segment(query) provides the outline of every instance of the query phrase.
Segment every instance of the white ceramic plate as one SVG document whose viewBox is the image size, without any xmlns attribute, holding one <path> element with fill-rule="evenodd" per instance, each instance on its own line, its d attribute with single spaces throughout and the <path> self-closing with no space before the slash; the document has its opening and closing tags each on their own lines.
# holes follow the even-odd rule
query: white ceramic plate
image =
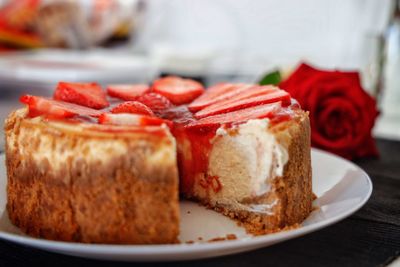
<svg viewBox="0 0 400 267">
<path fill-rule="evenodd" d="M 319 207 L 305 220 L 300 228 L 269 235 L 254 237 L 247 235 L 243 229 L 237 226 L 235 222 L 213 211 L 204 208 L 195 203 L 185 201 L 181 201 L 181 233 L 180 238 L 181 242 L 194 241 L 194 244 L 158 245 L 100 245 L 60 242 L 28 237 L 11 224 L 5 211 L 6 197 L 5 193 L 6 181 L 5 163 L 0 164 L 0 238 L 21 244 L 59 253 L 90 258 L 126 261 L 165 261 L 198 259 L 238 253 L 264 247 L 309 233 L 325 227 L 345 218 L 359 209 L 370 197 L 372 190 L 372 184 L 367 174 L 353 163 L 328 153 L 313 149 L 312 153 L 313 171 L 313 189 L 317 197 L 314 204 Z M 215 242 L 206 241 L 217 237 L 224 237 L 228 234 L 235 234 L 238 239 Z M 0 161 L 4 162 L 4 155 L 0 155 Z"/>
<path fill-rule="evenodd" d="M 137 55 L 125 50 L 95 49 L 90 51 L 86 50 L 81 51 L 77 50 L 55 49 L 39 49 L 31 51 L 14 52 L 0 57 L 0 92 L 5 88 L 11 88 L 15 90 L 35 92 L 52 93 L 56 84 L 61 80 L 71 81 L 95 81 L 103 85 L 107 84 L 124 82 L 127 83 L 147 83 L 153 80 L 158 74 L 158 70 L 149 61 L 147 57 Z"/>
</svg>

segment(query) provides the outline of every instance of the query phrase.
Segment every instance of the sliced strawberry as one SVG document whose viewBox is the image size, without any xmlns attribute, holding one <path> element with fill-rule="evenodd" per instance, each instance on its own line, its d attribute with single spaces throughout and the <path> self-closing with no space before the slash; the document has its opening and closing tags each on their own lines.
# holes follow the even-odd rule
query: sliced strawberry
<svg viewBox="0 0 400 267">
<path fill-rule="evenodd" d="M 25 95 L 20 98 L 20 102 L 28 105 L 29 109 L 29 116 L 34 117 L 44 115 L 50 118 L 68 118 L 72 117 L 76 115 L 89 116 L 96 117 L 100 116 L 102 112 L 97 110 L 74 104 L 61 101 L 54 100 L 42 97 L 35 96 L 29 95 Z"/>
<path fill-rule="evenodd" d="M 189 111 L 189 110 L 186 105 L 181 105 L 169 109 L 164 112 L 163 115 L 163 119 L 171 120 L 172 121 L 179 124 L 186 124 L 188 123 L 197 120 L 193 117 L 193 113 Z"/>
<path fill-rule="evenodd" d="M 257 96 L 269 94 L 273 92 L 275 92 L 279 90 L 279 88 L 274 86 L 263 86 L 253 85 L 255 86 L 248 87 L 244 91 L 243 86 L 238 87 L 240 88 L 234 92 L 230 93 L 227 94 L 229 94 L 229 98 L 225 99 L 221 99 L 216 102 L 216 103 L 209 105 L 208 106 L 204 108 L 204 112 L 207 112 L 207 110 L 213 110 L 222 106 L 223 107 L 231 105 L 231 104 L 240 100 L 251 98 Z"/>
<path fill-rule="evenodd" d="M 107 89 L 107 93 L 109 96 L 117 98 L 128 101 L 132 100 L 136 100 L 137 97 L 149 92 L 150 89 L 148 85 L 144 84 L 117 84 L 113 85 L 108 85 Z"/>
<path fill-rule="evenodd" d="M 123 125 L 149 126 L 151 125 L 156 126 L 162 125 L 164 123 L 170 126 L 173 124 L 169 121 L 168 121 L 155 117 L 148 116 L 135 114 L 124 113 L 116 114 L 107 113 L 103 113 L 99 118 L 98 121 L 100 124 Z"/>
<path fill-rule="evenodd" d="M 253 106 L 281 101 L 283 105 L 289 105 L 291 100 L 290 95 L 286 91 L 280 90 L 274 90 L 271 92 L 266 94 L 260 95 L 256 95 L 251 97 L 230 102 L 223 105 L 217 103 L 202 110 L 196 113 L 195 116 L 197 118 L 202 118 L 213 115 L 218 114 L 225 113 L 245 108 Z"/>
<path fill-rule="evenodd" d="M 230 99 L 238 95 L 248 91 L 257 86 L 250 84 L 245 84 L 239 83 L 241 84 L 227 84 L 217 85 L 207 89 L 205 93 L 189 105 L 189 109 L 194 112 L 205 108 L 216 103 Z"/>
<path fill-rule="evenodd" d="M 137 101 L 142 103 L 151 109 L 156 115 L 161 116 L 163 115 L 164 111 L 170 108 L 174 107 L 174 105 L 165 97 L 159 94 L 155 93 L 148 93 L 138 97 L 136 100 Z"/>
<path fill-rule="evenodd" d="M 148 107 L 142 103 L 137 101 L 126 101 L 128 102 L 124 102 L 111 109 L 111 113 L 126 113 L 141 114 L 150 116 L 154 116 L 154 114 L 152 110 Z"/>
<path fill-rule="evenodd" d="M 190 128 L 207 127 L 216 125 L 220 124 L 241 122 L 246 121 L 251 119 L 272 118 L 273 114 L 280 110 L 281 106 L 280 101 L 275 103 L 267 104 L 257 106 L 222 114 L 207 117 L 191 123 L 186 126 Z"/>
<path fill-rule="evenodd" d="M 188 103 L 194 100 L 204 92 L 204 87 L 199 82 L 189 79 L 184 79 L 179 77 L 173 76 L 167 76 L 169 77 L 162 78 L 154 81 L 152 88 L 153 91 L 162 95 L 166 97 L 174 104 L 178 105 Z"/>
<path fill-rule="evenodd" d="M 255 96 L 259 96 L 268 94 L 279 90 L 279 88 L 274 86 L 261 86 L 255 85 L 247 90 L 240 92 L 240 93 L 233 96 L 228 99 L 222 100 L 217 102 L 217 103 L 210 106 L 218 105 L 223 106 L 243 99 L 247 99 Z"/>
<path fill-rule="evenodd" d="M 109 106 L 105 93 L 100 86 L 96 83 L 75 83 L 59 82 L 57 86 L 56 90 L 54 94 L 54 99 L 72 103 L 96 109 L 101 109 Z"/>
</svg>

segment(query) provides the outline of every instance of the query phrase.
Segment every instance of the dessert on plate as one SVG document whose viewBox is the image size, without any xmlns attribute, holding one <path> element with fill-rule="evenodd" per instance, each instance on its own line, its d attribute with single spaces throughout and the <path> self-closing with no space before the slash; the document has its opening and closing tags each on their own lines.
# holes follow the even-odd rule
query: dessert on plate
<svg viewBox="0 0 400 267">
<path fill-rule="evenodd" d="M 199 202 L 236 220 L 252 234 L 267 234 L 300 224 L 311 213 L 313 197 L 311 179 L 309 117 L 288 93 L 274 86 L 222 83 L 206 88 L 196 81 L 169 76 L 155 81 L 151 86 L 122 84 L 109 85 L 105 92 L 97 83 L 59 83 L 52 98 L 24 95 L 19 100 L 27 106 L 11 113 L 5 123 L 6 138 L 7 192 L 7 210 L 11 221 L 29 235 L 57 240 L 93 243 L 158 244 L 178 242 L 179 228 L 179 196 Z"/>
</svg>

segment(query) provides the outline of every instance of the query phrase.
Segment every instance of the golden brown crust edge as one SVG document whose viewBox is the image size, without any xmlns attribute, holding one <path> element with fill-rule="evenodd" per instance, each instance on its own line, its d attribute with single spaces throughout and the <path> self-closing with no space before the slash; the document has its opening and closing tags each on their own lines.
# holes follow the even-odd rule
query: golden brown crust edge
<svg viewBox="0 0 400 267">
<path fill-rule="evenodd" d="M 236 220 L 245 227 L 248 232 L 252 234 L 259 235 L 296 228 L 306 219 L 312 210 L 313 193 L 312 192 L 312 177 L 310 147 L 310 127 L 308 113 L 301 111 L 295 119 L 272 127 L 271 130 L 275 132 L 278 142 L 286 146 L 288 150 L 289 160 L 284 169 L 284 173 L 282 177 L 275 177 L 273 185 L 274 190 L 270 193 L 266 194 L 254 201 L 258 203 L 270 203 L 274 198 L 279 200 L 278 204 L 273 207 L 273 215 L 251 212 L 244 210 L 229 210 L 229 208 L 222 206 L 211 207 Z"/>
<path fill-rule="evenodd" d="M 29 235 L 57 240 L 93 243 L 120 243 L 141 244 L 178 243 L 179 225 L 178 175 L 176 166 L 175 143 L 171 136 L 167 135 L 163 138 L 140 134 L 133 134 L 126 138 L 113 135 L 108 138 L 103 135 L 99 138 L 76 134 L 38 123 L 33 123 L 19 115 L 20 111 L 10 115 L 6 122 L 6 161 L 8 181 L 7 188 L 7 210 L 11 221 Z M 120 152 L 111 150 L 96 152 L 110 153 L 108 160 L 101 161 L 96 157 L 89 162 L 84 159 L 85 153 L 90 153 L 91 146 L 114 142 L 116 140 L 128 150 Z M 54 167 L 52 155 L 43 156 L 36 154 L 43 145 L 50 145 L 56 154 L 65 155 L 63 162 Z M 65 151 L 72 151 L 71 155 L 66 155 Z"/>
<path fill-rule="evenodd" d="M 292 137 L 290 144 L 288 147 L 289 159 L 292 158 L 285 167 L 283 178 L 276 180 L 275 189 L 279 197 L 282 201 L 282 207 L 283 213 L 280 225 L 282 227 L 300 223 L 309 215 L 312 210 L 312 204 L 314 197 L 312 190 L 312 181 L 310 127 L 308 113 L 304 113 L 304 116 L 299 119 L 298 123 L 288 128 L 289 132 Z"/>
</svg>

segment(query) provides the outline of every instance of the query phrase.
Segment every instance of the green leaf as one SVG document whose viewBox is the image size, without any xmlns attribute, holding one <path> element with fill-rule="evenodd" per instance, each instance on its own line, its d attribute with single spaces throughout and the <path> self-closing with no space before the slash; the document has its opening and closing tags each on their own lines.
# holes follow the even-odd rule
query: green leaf
<svg viewBox="0 0 400 267">
<path fill-rule="evenodd" d="M 282 79 L 281 75 L 279 71 L 280 70 L 275 70 L 275 71 L 268 73 L 265 75 L 263 77 L 258 83 L 260 85 L 276 85 L 280 83 Z"/>
</svg>

